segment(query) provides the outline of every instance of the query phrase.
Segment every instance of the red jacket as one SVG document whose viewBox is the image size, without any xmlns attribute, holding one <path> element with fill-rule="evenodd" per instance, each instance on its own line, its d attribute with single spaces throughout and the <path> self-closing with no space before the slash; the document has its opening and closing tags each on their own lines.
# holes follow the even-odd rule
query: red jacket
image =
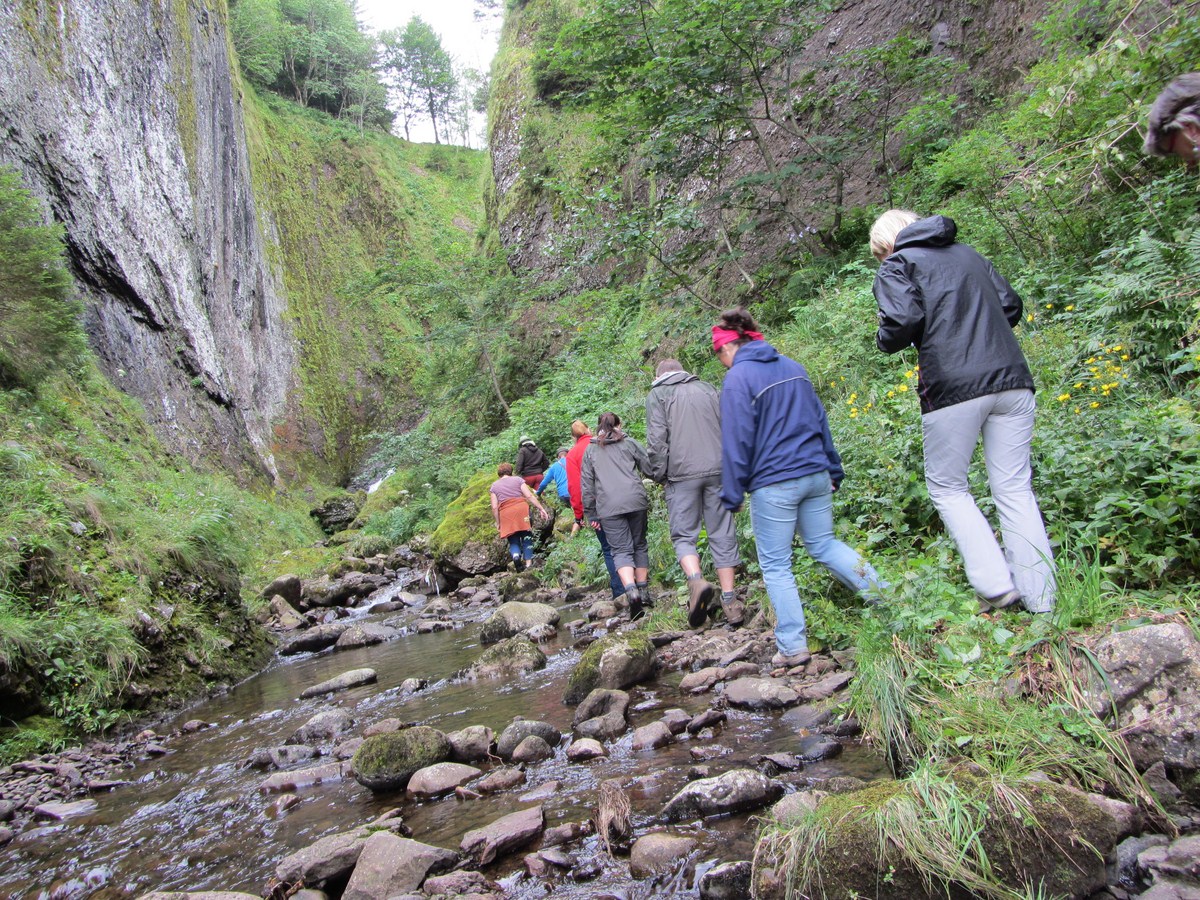
<svg viewBox="0 0 1200 900">
<path fill-rule="evenodd" d="M 569 496 L 576 520 L 581 520 L 584 515 L 581 484 L 581 468 L 583 456 L 592 438 L 590 434 L 579 437 L 566 455 L 566 468 Z"/>
</svg>

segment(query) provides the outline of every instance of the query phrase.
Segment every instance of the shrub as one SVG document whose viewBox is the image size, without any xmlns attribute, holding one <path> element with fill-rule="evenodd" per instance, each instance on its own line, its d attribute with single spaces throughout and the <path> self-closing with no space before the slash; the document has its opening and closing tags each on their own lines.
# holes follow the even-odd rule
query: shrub
<svg viewBox="0 0 1200 900">
<path fill-rule="evenodd" d="M 5 260 L 0 270 L 0 388 L 35 385 L 57 368 L 71 364 L 83 353 L 84 343 L 78 320 L 80 305 L 71 299 L 71 281 L 64 264 L 61 226 L 43 226 L 41 210 L 13 170 L 0 166 L 0 259 Z"/>
</svg>

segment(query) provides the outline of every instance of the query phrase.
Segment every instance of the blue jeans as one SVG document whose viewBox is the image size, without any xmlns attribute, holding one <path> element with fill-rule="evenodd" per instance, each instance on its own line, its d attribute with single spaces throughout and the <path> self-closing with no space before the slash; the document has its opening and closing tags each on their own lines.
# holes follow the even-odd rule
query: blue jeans
<svg viewBox="0 0 1200 900">
<path fill-rule="evenodd" d="M 832 485 L 829 473 L 824 471 L 759 488 L 750 493 L 750 513 L 763 580 L 776 615 L 776 640 L 779 651 L 789 656 L 807 650 L 806 627 L 803 608 L 792 567 L 794 535 L 799 534 L 810 556 L 829 570 L 838 580 L 861 595 L 881 585 L 879 576 L 860 554 L 833 536 Z"/>
<path fill-rule="evenodd" d="M 531 532 L 525 531 L 521 531 L 513 534 L 508 537 L 509 552 L 511 557 L 515 561 L 532 559 L 533 553 L 533 538 Z"/>
</svg>

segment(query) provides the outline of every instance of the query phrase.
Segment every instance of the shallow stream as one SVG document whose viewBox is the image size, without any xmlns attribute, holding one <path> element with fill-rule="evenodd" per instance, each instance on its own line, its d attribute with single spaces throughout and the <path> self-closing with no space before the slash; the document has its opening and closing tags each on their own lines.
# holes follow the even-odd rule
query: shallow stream
<svg viewBox="0 0 1200 900">
<path fill-rule="evenodd" d="M 471 725 L 488 725 L 498 733 L 517 716 L 547 721 L 569 734 L 573 709 L 561 703 L 567 677 L 579 656 L 565 627 L 554 642 L 542 645 L 550 664 L 541 671 L 507 681 L 456 681 L 452 677 L 479 655 L 479 621 L 493 610 L 487 608 L 452 631 L 406 635 L 392 642 L 352 651 L 319 653 L 275 661 L 268 669 L 221 696 L 191 707 L 155 730 L 167 735 L 188 720 L 201 719 L 213 727 L 167 740 L 168 755 L 143 760 L 120 777 L 132 783 L 95 796 L 100 806 L 94 814 L 24 833 L 0 853 L 0 897 L 43 898 L 127 897 L 155 890 L 238 890 L 260 895 L 281 858 L 325 836 L 367 823 L 389 808 L 400 807 L 415 840 L 456 850 L 464 833 L 511 812 L 544 802 L 547 827 L 590 817 L 600 782 L 617 776 L 630 785 L 636 835 L 652 829 L 654 815 L 688 780 L 691 747 L 716 743 L 733 751 L 709 763 L 714 774 L 745 764 L 755 755 L 794 749 L 797 735 L 786 714 L 728 710 L 729 720 L 711 735 L 686 736 L 660 751 L 633 753 L 631 731 L 608 746 L 610 757 L 580 764 L 567 762 L 564 741 L 553 759 L 527 768 L 528 783 L 512 791 L 468 801 L 450 797 L 418 804 L 399 795 L 376 796 L 351 778 L 299 790 L 300 804 L 273 818 L 269 810 L 279 795 L 258 790 L 267 773 L 241 765 L 254 749 L 278 746 L 317 712 L 336 705 L 353 711 L 356 734 L 373 722 L 392 717 L 452 731 Z M 671 829 L 700 838 L 699 871 L 719 861 L 751 858 L 755 829 L 746 816 Z M 620 858 L 593 882 L 555 884 L 554 897 L 696 896 L 690 883 L 634 883 Z M 633 727 L 653 722 L 674 706 L 697 714 L 710 706 L 711 696 L 683 696 L 677 688 L 682 672 L 631 690 Z M 840 758 L 810 765 L 803 774 L 817 779 L 844 774 L 873 779 L 883 774 L 876 755 L 850 745 Z M 325 698 L 298 700 L 301 690 L 353 668 L 375 668 L 379 682 Z M 522 876 L 520 852 L 484 870 L 517 897 L 546 897 L 547 884 Z M 550 780 L 561 782 L 549 799 L 521 801 L 521 797 Z M 430 686 L 419 693 L 403 696 L 397 687 L 408 678 L 425 678 Z M 598 854 L 595 839 L 569 847 L 583 858 Z M 564 609 L 564 618 L 579 617 L 579 610 Z M 395 619 L 392 613 L 367 620 Z"/>
</svg>

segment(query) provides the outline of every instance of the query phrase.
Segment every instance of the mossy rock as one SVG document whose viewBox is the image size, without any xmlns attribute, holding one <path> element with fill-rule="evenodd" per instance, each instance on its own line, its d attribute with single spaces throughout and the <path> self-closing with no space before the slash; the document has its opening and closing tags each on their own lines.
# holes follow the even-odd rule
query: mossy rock
<svg viewBox="0 0 1200 900">
<path fill-rule="evenodd" d="M 542 669 L 547 665 L 547 656 L 523 633 L 497 643 L 482 654 L 468 669 L 465 674 L 475 677 L 495 677 L 507 675 L 517 675 Z"/>
<path fill-rule="evenodd" d="M 534 627 L 545 625 L 557 625 L 560 619 L 559 611 L 548 604 L 511 601 L 501 605 L 483 624 L 480 631 L 480 641 L 484 646 L 499 642 Z"/>
<path fill-rule="evenodd" d="M 490 504 L 489 486 L 498 477 L 492 472 L 479 472 L 471 479 L 456 498 L 447 507 L 443 519 L 431 537 L 430 549 L 439 565 L 448 570 L 456 570 L 465 575 L 487 574 L 503 568 L 508 561 L 507 544 L 498 537 Z"/>
<path fill-rule="evenodd" d="M 414 773 L 423 768 L 450 759 L 451 745 L 445 734 L 438 730 L 427 726 L 416 726 L 396 732 L 374 735 L 365 740 L 353 757 L 352 764 L 355 780 L 374 792 L 385 792 L 403 790 Z"/>
<path fill-rule="evenodd" d="M 876 783 L 865 789 L 826 797 L 811 814 L 796 822 L 770 827 L 762 833 L 755 858 L 757 896 L 780 899 L 790 892 L 795 896 L 819 885 L 819 894 L 829 900 L 884 896 L 931 900 L 968 900 L 981 892 L 969 879 L 977 877 L 1020 893 L 1029 885 L 1041 885 L 1046 896 L 1089 896 L 1105 884 L 1105 858 L 1122 835 L 1116 818 L 1080 791 L 1043 780 L 1027 779 L 998 791 L 991 780 L 958 771 L 951 776 L 955 801 L 944 808 L 975 817 L 980 828 L 978 847 L 984 848 L 991 872 L 970 864 L 974 857 L 952 840 L 938 841 L 947 830 L 925 801 L 915 780 Z M 822 852 L 786 856 L 784 850 L 814 846 L 819 841 Z M 898 820 L 908 823 L 907 831 L 896 830 Z M 789 859 L 797 868 L 788 871 Z M 936 848 L 952 848 L 937 854 Z"/>
<path fill-rule="evenodd" d="M 489 541 L 497 539 L 494 520 L 491 510 L 489 488 L 497 477 L 494 472 L 480 472 L 471 478 L 461 492 L 447 507 L 442 521 L 432 535 L 431 548 L 437 557 L 449 557 L 458 553 L 469 541 Z"/>
<path fill-rule="evenodd" d="M 623 689 L 646 680 L 653 675 L 657 659 L 656 651 L 648 636 L 639 631 L 607 635 L 589 646 L 569 677 L 564 702 L 577 705 L 595 688 Z"/>
</svg>

